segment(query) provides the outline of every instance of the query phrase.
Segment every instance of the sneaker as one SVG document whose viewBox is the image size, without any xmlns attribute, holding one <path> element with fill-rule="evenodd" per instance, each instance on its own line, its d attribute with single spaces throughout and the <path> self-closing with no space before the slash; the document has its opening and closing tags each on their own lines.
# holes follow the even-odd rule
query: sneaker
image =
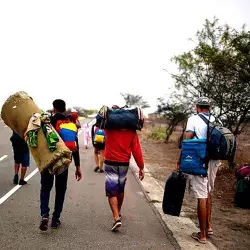
<svg viewBox="0 0 250 250">
<path fill-rule="evenodd" d="M 18 174 L 15 174 L 13 179 L 13 183 L 16 184 L 18 184 L 18 180 L 19 178 Z"/>
<path fill-rule="evenodd" d="M 28 183 L 24 180 L 22 179 L 21 179 L 20 178 L 19 185 L 24 185 Z"/>
<path fill-rule="evenodd" d="M 104 173 L 104 170 L 102 169 L 100 169 L 100 173 Z"/>
<path fill-rule="evenodd" d="M 47 231 L 48 227 L 49 218 L 47 217 L 42 217 L 42 218 L 39 229 L 42 231 Z"/>
<path fill-rule="evenodd" d="M 97 172 L 99 170 L 99 166 L 97 166 L 94 170 L 94 172 Z"/>
<path fill-rule="evenodd" d="M 53 229 L 57 229 L 61 224 L 60 220 L 58 219 L 56 219 L 52 218 L 51 228 Z"/>
<path fill-rule="evenodd" d="M 117 219 L 119 220 L 115 221 L 115 223 L 114 223 L 112 228 L 111 229 L 112 232 L 116 232 L 121 226 L 122 225 L 121 220 Z"/>
</svg>

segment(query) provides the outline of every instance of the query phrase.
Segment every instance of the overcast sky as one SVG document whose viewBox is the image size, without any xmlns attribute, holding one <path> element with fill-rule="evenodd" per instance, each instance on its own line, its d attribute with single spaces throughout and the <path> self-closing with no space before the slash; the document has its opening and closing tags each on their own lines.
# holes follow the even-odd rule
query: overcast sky
<svg viewBox="0 0 250 250">
<path fill-rule="evenodd" d="M 250 0 L 176 0 L 172 1 L 142 0 L 111 1 L 105 0 L 73 1 L 34 1 L 16 0 L 18 1 L 0 1 L 0 108 L 8 96 L 20 90 L 28 92 L 39 106 L 44 109 L 50 108 L 53 99 L 60 98 L 65 99 L 69 107 L 78 105 L 87 108 L 100 108 L 103 104 L 110 105 L 114 104 L 123 105 L 123 99 L 120 95 L 121 91 L 141 95 L 149 102 L 152 108 L 148 111 L 154 111 L 157 97 L 167 96 L 173 83 L 169 75 L 163 68 L 173 72 L 174 66 L 170 61 L 171 57 L 188 49 L 192 44 L 188 41 L 202 25 L 206 18 L 211 19 L 215 16 L 219 18 L 222 23 L 227 23 L 236 28 L 240 28 L 244 22 L 250 28 Z"/>
</svg>

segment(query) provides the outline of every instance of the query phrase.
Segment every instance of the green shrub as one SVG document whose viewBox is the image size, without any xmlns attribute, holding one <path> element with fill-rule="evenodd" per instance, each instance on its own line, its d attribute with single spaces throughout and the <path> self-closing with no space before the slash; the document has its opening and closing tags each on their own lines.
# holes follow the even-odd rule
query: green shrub
<svg viewBox="0 0 250 250">
<path fill-rule="evenodd" d="M 152 127 L 149 132 L 147 137 L 150 139 L 157 140 L 165 140 L 166 136 L 166 128 L 162 127 Z"/>
</svg>

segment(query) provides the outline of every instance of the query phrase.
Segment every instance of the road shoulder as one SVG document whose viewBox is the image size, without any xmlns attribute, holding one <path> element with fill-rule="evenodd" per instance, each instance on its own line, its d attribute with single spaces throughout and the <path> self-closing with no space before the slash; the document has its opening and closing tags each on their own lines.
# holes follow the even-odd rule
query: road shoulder
<svg viewBox="0 0 250 250">
<path fill-rule="evenodd" d="M 194 240 L 190 236 L 192 232 L 198 232 L 199 230 L 190 218 L 186 216 L 186 214 L 182 211 L 180 217 L 165 215 L 162 210 L 162 202 L 164 191 L 161 185 L 157 181 L 150 173 L 146 167 L 145 170 L 145 178 L 142 182 L 138 181 L 139 182 L 144 193 L 149 202 L 154 208 L 157 214 L 164 224 L 167 229 L 166 230 L 167 234 L 169 234 L 169 230 L 178 245 L 180 249 L 187 250 L 193 249 L 198 247 L 202 247 L 202 249 L 213 250 L 217 249 L 209 240 L 206 245 L 200 244 Z M 138 180 L 138 168 L 133 158 L 130 163 L 131 170 L 136 179 Z"/>
</svg>

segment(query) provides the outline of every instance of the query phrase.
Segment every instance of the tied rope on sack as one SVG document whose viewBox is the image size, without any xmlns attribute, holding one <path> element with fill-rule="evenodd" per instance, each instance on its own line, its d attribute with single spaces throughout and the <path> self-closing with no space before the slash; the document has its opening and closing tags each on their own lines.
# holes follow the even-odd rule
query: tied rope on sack
<svg viewBox="0 0 250 250">
<path fill-rule="evenodd" d="M 25 134 L 25 138 L 29 147 L 36 148 L 37 148 L 39 142 L 38 141 L 38 132 L 41 128 L 46 139 L 48 148 L 49 148 L 50 152 L 53 152 L 57 150 L 57 146 L 55 145 L 59 142 L 59 138 L 57 134 L 54 130 L 50 122 L 49 114 L 47 113 L 42 112 L 41 114 L 37 113 L 34 113 L 30 119 L 27 130 L 26 130 Z M 49 172 L 54 175 L 55 174 L 56 175 L 60 174 L 65 171 L 71 162 L 70 158 L 65 156 L 61 158 L 56 162 L 49 167 L 48 168 Z M 61 154 L 55 153 L 57 157 Z"/>
</svg>

